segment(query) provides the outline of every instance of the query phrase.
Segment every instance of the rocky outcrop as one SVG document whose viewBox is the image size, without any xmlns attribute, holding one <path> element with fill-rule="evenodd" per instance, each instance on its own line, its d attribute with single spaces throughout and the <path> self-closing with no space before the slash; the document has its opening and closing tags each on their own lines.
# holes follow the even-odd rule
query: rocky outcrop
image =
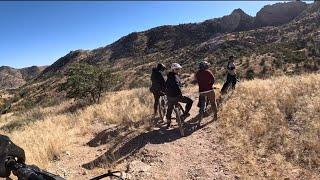
<svg viewBox="0 0 320 180">
<path fill-rule="evenodd" d="M 287 23 L 295 18 L 306 9 L 308 5 L 306 3 L 298 1 L 294 1 L 296 2 L 281 3 L 277 3 L 273 5 L 268 5 L 262 8 L 257 14 L 255 19 L 255 23 L 256 27 L 271 26 L 278 26 Z"/>
<path fill-rule="evenodd" d="M 222 17 L 220 24 L 222 33 L 223 32 L 227 32 L 240 31 L 252 29 L 254 24 L 254 17 L 252 17 L 246 14 L 243 10 L 239 9 L 235 9 L 230 15 Z"/>
</svg>

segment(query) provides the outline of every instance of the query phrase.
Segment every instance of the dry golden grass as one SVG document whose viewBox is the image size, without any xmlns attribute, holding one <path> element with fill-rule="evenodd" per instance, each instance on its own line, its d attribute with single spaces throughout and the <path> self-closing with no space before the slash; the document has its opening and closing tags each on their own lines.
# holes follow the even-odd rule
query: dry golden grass
<svg viewBox="0 0 320 180">
<path fill-rule="evenodd" d="M 244 82 L 239 85 L 229 101 L 224 105 L 219 115 L 221 118 L 220 127 L 221 133 L 226 143 L 232 146 L 237 157 L 233 164 L 234 169 L 241 174 L 246 179 L 255 177 L 266 178 L 282 178 L 289 177 L 298 179 L 303 178 L 319 178 L 320 170 L 320 82 L 320 74 L 312 74 L 300 76 L 274 78 L 267 80 L 256 80 Z"/>
<path fill-rule="evenodd" d="M 266 178 L 275 179 L 289 177 L 295 179 L 308 178 L 319 178 L 320 152 L 320 90 L 320 74 L 315 74 L 301 76 L 273 78 L 266 80 L 257 80 L 242 82 L 223 106 L 219 113 L 219 119 L 218 124 L 220 133 L 224 143 L 230 146 L 234 154 L 233 168 L 243 179 Z M 55 159 L 70 146 L 77 142 L 78 138 L 93 132 L 93 127 L 97 124 L 104 125 L 145 119 L 152 114 L 152 96 L 148 89 L 143 88 L 116 92 L 106 94 L 100 104 L 89 106 L 72 113 L 68 111 L 72 106 L 71 101 L 66 101 L 57 106 L 43 108 L 38 107 L 26 112 L 0 116 L 0 128 L 13 124 L 33 120 L 32 123 L 22 125 L 10 131 L 0 130 L 0 132 L 9 136 L 26 151 L 28 163 L 33 163 L 43 167 L 48 167 L 50 161 Z M 190 86 L 184 89 L 185 92 L 197 92 L 197 86 Z"/>
<path fill-rule="evenodd" d="M 11 123 L 14 126 L 19 123 L 19 128 L 14 128 L 10 131 L 0 130 L 0 133 L 8 135 L 18 145 L 25 149 L 27 157 L 27 162 L 39 165 L 41 167 L 48 167 L 50 161 L 58 158 L 61 153 L 65 151 L 68 146 L 77 141 L 77 137 L 81 136 L 92 131 L 92 129 L 88 126 L 95 123 L 105 124 L 118 123 L 129 121 L 137 121 L 151 114 L 151 106 L 152 98 L 147 89 L 132 89 L 134 90 L 122 91 L 113 93 L 109 93 L 105 95 L 101 103 L 81 109 L 73 113 L 70 113 L 65 110 L 72 106 L 70 101 L 63 102 L 57 106 L 44 108 L 38 107 L 24 113 L 16 114 L 12 114 L 0 117 L 0 127 L 3 127 Z M 31 119 L 32 123 L 24 124 L 24 122 L 29 122 Z"/>
</svg>

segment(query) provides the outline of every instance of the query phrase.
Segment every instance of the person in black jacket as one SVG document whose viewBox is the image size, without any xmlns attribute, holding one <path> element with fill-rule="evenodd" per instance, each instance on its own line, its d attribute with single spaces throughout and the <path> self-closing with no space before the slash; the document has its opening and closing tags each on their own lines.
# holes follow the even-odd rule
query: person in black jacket
<svg viewBox="0 0 320 180">
<path fill-rule="evenodd" d="M 234 89 L 235 89 L 236 84 L 237 82 L 236 67 L 234 63 L 234 59 L 235 57 L 231 55 L 229 58 L 229 60 L 226 68 L 227 70 L 227 77 L 226 81 L 223 86 L 221 90 L 221 94 L 226 94 L 229 87 L 231 84 L 231 88 Z"/>
<path fill-rule="evenodd" d="M 192 106 L 193 102 L 190 98 L 187 97 L 182 95 L 182 93 L 181 89 L 182 85 L 179 76 L 179 72 L 182 67 L 177 63 L 173 63 L 171 67 L 172 71 L 168 73 L 167 77 L 166 86 L 166 93 L 168 101 L 168 108 L 166 116 L 167 120 L 167 128 L 169 128 L 171 123 L 171 117 L 174 106 L 177 102 L 179 102 L 186 103 L 185 110 L 184 115 L 183 113 L 183 118 L 190 116 L 189 112 Z"/>
<path fill-rule="evenodd" d="M 160 96 L 164 95 L 165 89 L 165 80 L 162 74 L 166 68 L 164 64 L 159 63 L 156 68 L 153 68 L 152 71 L 151 78 L 152 86 L 151 84 L 150 90 L 153 94 L 154 98 L 154 116 L 158 115 L 157 114 L 157 112 L 159 101 Z"/>
</svg>

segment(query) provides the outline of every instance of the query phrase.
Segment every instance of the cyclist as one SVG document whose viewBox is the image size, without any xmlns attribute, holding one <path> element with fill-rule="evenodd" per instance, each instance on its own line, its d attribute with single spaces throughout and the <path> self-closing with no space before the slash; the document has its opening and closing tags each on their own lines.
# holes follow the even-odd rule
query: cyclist
<svg viewBox="0 0 320 180">
<path fill-rule="evenodd" d="M 211 108 L 212 108 L 214 114 L 214 118 L 217 119 L 217 107 L 215 93 L 213 87 L 213 85 L 215 81 L 215 79 L 212 72 L 209 69 L 210 63 L 207 62 L 207 61 L 203 61 L 199 63 L 199 69 L 195 75 L 195 80 L 198 84 L 199 88 L 199 92 L 200 96 L 199 97 L 200 113 L 204 113 L 206 104 L 206 98 L 208 99 L 211 104 Z"/>
<path fill-rule="evenodd" d="M 169 72 L 167 76 L 166 87 L 166 93 L 168 100 L 168 108 L 166 116 L 167 120 L 167 128 L 169 128 L 171 123 L 171 117 L 173 109 L 175 104 L 179 102 L 186 103 L 184 114 L 183 113 L 182 118 L 186 118 L 186 117 L 190 116 L 189 112 L 192 106 L 193 102 L 190 98 L 187 97 L 182 95 L 182 93 L 181 89 L 182 85 L 179 77 L 179 73 L 181 69 L 181 65 L 177 63 L 173 63 L 171 67 L 171 72 Z"/>
<path fill-rule="evenodd" d="M 228 63 L 226 68 L 227 70 L 227 77 L 226 81 L 223 86 L 221 90 L 221 94 L 223 94 L 227 93 L 227 90 L 231 84 L 232 89 L 234 89 L 237 82 L 236 71 L 236 67 L 234 63 L 234 60 L 235 58 L 232 54 L 229 58 Z"/>
<path fill-rule="evenodd" d="M 159 63 L 156 67 L 152 69 L 151 79 L 152 85 L 151 84 L 150 90 L 153 94 L 154 98 L 154 116 L 158 115 L 157 114 L 157 112 L 159 101 L 160 96 L 164 95 L 165 87 L 165 80 L 163 76 L 163 73 L 166 68 L 164 64 Z"/>
</svg>

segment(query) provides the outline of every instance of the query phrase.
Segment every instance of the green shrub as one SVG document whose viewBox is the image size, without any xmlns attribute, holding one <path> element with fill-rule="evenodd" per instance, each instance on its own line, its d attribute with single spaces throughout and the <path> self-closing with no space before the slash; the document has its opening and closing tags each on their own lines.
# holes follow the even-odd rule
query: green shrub
<svg viewBox="0 0 320 180">
<path fill-rule="evenodd" d="M 253 69 L 250 69 L 246 71 L 246 78 L 250 80 L 254 79 L 255 75 L 255 73 Z"/>
</svg>

